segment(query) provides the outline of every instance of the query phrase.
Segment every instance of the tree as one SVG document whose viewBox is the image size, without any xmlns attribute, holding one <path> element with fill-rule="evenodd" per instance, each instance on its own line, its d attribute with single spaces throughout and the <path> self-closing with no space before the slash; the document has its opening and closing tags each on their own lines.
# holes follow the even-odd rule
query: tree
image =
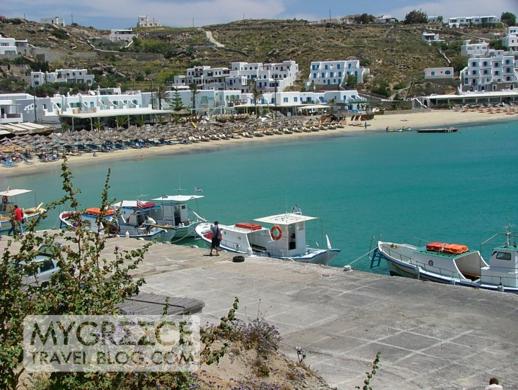
<svg viewBox="0 0 518 390">
<path fill-rule="evenodd" d="M 250 81 L 249 79 L 248 85 L 252 94 L 255 110 L 256 117 L 259 117 L 258 105 L 258 101 L 262 96 L 262 92 L 258 89 L 257 85 L 257 81 L 255 79 L 251 79 Z"/>
<path fill-rule="evenodd" d="M 192 83 L 188 86 L 190 87 L 192 98 L 191 96 L 192 102 L 192 114 L 196 114 L 196 96 L 198 93 L 198 87 L 196 83 Z"/>
<path fill-rule="evenodd" d="M 516 15 L 510 12 L 503 12 L 501 16 L 501 22 L 507 25 L 508 26 L 515 26 L 516 24 Z"/>
<path fill-rule="evenodd" d="M 173 107 L 173 111 L 177 112 L 182 110 L 184 107 L 183 102 L 179 93 L 177 89 L 176 89 L 174 93 L 173 97 L 171 101 Z"/>
<path fill-rule="evenodd" d="M 451 59 L 451 63 L 450 65 L 454 68 L 455 72 L 459 72 L 464 69 L 467 65 L 468 64 L 468 60 L 466 57 L 459 55 L 457 55 Z"/>
<path fill-rule="evenodd" d="M 148 243 L 140 249 L 129 251 L 115 248 L 112 259 L 105 258 L 101 253 L 105 247 L 105 236 L 94 233 L 83 227 L 77 214 L 76 228 L 70 233 L 47 231 L 42 234 L 36 234 L 36 225 L 47 216 L 42 214 L 26 225 L 26 234 L 10 240 L 0 260 L 0 273 L 2 281 L 2 293 L 0 299 L 0 387 L 8 389 L 16 388 L 20 373 L 20 363 L 22 359 L 23 321 L 26 315 L 51 314 L 55 315 L 70 314 L 98 315 L 118 313 L 118 305 L 126 298 L 137 294 L 144 279 L 134 279 L 130 274 L 142 260 L 149 247 Z M 33 273 L 35 265 L 33 261 L 38 254 L 38 248 L 43 244 L 55 249 L 54 257 L 60 268 L 45 285 L 38 283 L 27 285 L 23 283 L 23 274 Z M 97 382 L 104 382 L 106 388 L 106 381 L 101 381 L 102 374 L 85 375 L 64 373 L 52 373 L 49 380 L 57 388 L 81 388 L 81 383 L 87 388 Z M 64 196 L 59 200 L 46 205 L 46 210 L 55 210 L 66 205 L 77 211 L 80 210 L 77 195 L 79 191 L 72 185 L 72 175 L 65 161 L 62 166 L 62 172 Z M 109 193 L 109 185 L 110 171 L 108 171 L 100 202 L 100 210 L 107 210 L 110 204 Z M 100 225 L 102 216 L 96 221 Z M 57 249 L 58 241 L 62 245 Z"/>
<path fill-rule="evenodd" d="M 427 15 L 424 11 L 420 10 L 411 10 L 405 17 L 404 23 L 407 24 L 418 24 L 427 23 L 428 19 Z"/>
<path fill-rule="evenodd" d="M 365 13 L 362 14 L 354 17 L 354 19 L 355 23 L 360 24 L 369 24 L 374 22 L 375 21 L 375 17 L 372 15 Z"/>
<path fill-rule="evenodd" d="M 357 76 L 353 74 L 348 74 L 346 79 L 344 83 L 347 88 L 352 89 L 353 89 L 356 87 L 357 83 Z"/>
</svg>

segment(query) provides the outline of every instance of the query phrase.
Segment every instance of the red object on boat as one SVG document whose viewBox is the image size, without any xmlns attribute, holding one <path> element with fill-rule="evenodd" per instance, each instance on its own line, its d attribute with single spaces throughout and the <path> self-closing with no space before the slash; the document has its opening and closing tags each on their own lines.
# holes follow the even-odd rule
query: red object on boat
<svg viewBox="0 0 518 390">
<path fill-rule="evenodd" d="M 250 230 L 254 231 L 263 229 L 262 228 L 262 226 L 258 224 L 250 223 L 236 223 L 235 226 L 236 227 Z"/>
<path fill-rule="evenodd" d="M 151 202 L 147 202 L 137 201 L 137 207 L 143 209 L 151 208 L 155 207 L 155 203 Z"/>
<path fill-rule="evenodd" d="M 466 245 L 460 244 L 452 244 L 440 242 L 431 242 L 426 245 L 426 249 L 429 251 L 446 253 L 451 254 L 461 254 L 469 251 L 469 249 Z"/>
<path fill-rule="evenodd" d="M 203 234 L 203 236 L 207 239 L 212 240 L 213 235 L 211 231 L 209 231 Z"/>
<path fill-rule="evenodd" d="M 115 214 L 115 211 L 112 209 L 103 210 L 105 211 L 103 212 L 99 209 L 101 208 L 87 208 L 86 210 L 86 214 L 93 215 L 101 215 L 110 216 Z"/>
</svg>

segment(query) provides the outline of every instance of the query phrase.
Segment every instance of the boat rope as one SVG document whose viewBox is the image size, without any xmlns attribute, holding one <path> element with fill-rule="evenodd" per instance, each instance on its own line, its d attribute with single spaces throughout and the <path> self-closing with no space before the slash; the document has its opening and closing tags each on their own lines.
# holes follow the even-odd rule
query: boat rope
<svg viewBox="0 0 518 390">
<path fill-rule="evenodd" d="M 373 251 L 377 249 L 377 247 L 374 247 L 367 252 L 363 254 L 359 257 L 355 259 L 349 263 L 345 264 L 350 266 L 354 264 L 366 256 L 367 256 L 373 252 Z"/>
<path fill-rule="evenodd" d="M 197 213 L 193 210 L 191 210 L 194 215 L 200 220 L 203 222 L 207 222 L 207 220 L 206 219 L 202 217 Z"/>
</svg>

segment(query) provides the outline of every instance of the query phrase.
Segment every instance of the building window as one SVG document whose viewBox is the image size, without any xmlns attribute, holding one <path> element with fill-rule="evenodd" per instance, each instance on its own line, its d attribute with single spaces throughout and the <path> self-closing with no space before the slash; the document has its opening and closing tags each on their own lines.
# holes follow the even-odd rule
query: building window
<svg viewBox="0 0 518 390">
<path fill-rule="evenodd" d="M 329 68 L 327 64 L 325 66 L 325 70 L 329 70 L 327 69 Z"/>
<path fill-rule="evenodd" d="M 338 72 L 338 77 L 342 78 L 340 77 L 342 77 L 342 72 Z"/>
<path fill-rule="evenodd" d="M 284 103 L 288 103 L 288 97 L 284 97 L 283 100 Z"/>
</svg>

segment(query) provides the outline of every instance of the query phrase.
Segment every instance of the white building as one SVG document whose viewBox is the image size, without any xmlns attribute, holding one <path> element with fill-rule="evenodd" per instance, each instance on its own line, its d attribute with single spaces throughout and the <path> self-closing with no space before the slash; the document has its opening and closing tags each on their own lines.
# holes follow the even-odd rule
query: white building
<svg viewBox="0 0 518 390">
<path fill-rule="evenodd" d="M 136 35 L 135 32 L 131 29 L 112 29 L 109 36 L 109 40 L 112 42 L 131 42 Z"/>
<path fill-rule="evenodd" d="M 460 72 L 461 88 L 464 91 L 496 91 L 506 89 L 513 89 L 518 87 L 518 73 L 516 69 L 516 64 L 514 56 L 506 52 L 500 53 L 487 57 L 473 57 L 469 59 L 467 67 Z"/>
<path fill-rule="evenodd" d="M 195 96 L 195 112 L 202 113 L 210 112 L 214 113 L 223 112 L 228 109 L 235 109 L 242 110 L 247 108 L 252 109 L 256 106 L 273 110 L 275 109 L 284 111 L 294 113 L 301 108 L 316 106 L 322 107 L 331 103 L 340 104 L 344 106 L 346 110 L 353 111 L 359 111 L 364 110 L 367 100 L 359 96 L 357 90 L 348 90 L 317 92 L 303 92 L 299 91 L 287 92 L 265 92 L 255 101 L 252 93 L 244 93 L 240 91 L 228 90 L 214 90 L 198 90 Z M 188 109 L 192 109 L 193 105 L 192 99 L 193 97 L 191 90 L 182 88 L 175 91 L 166 91 L 167 98 L 165 104 L 169 104 L 169 109 L 172 109 L 172 101 L 176 93 L 180 96 L 183 106 Z"/>
<path fill-rule="evenodd" d="M 87 69 L 58 69 L 53 72 L 31 72 L 31 86 L 34 87 L 40 86 L 46 83 L 83 83 L 88 85 L 92 85 L 94 83 L 95 79 L 94 75 L 88 74 Z"/>
<path fill-rule="evenodd" d="M 16 44 L 16 40 L 14 38 L 10 38 L 4 37 L 0 35 L 0 56 L 10 56 L 17 55 L 18 53 Z"/>
<path fill-rule="evenodd" d="M 369 74 L 369 69 L 360 66 L 360 61 L 356 59 L 351 60 L 321 61 L 311 61 L 309 78 L 307 83 L 308 87 L 312 85 L 316 87 L 321 86 L 342 86 L 347 80 L 348 76 L 356 76 L 356 83 L 362 83 L 365 81 L 365 77 Z"/>
<path fill-rule="evenodd" d="M 57 16 L 56 16 L 49 18 L 45 18 L 41 20 L 42 23 L 46 23 L 61 27 L 65 27 L 66 24 L 65 23 L 64 18 Z"/>
<path fill-rule="evenodd" d="M 454 68 L 452 67 L 432 67 L 430 68 L 425 68 L 424 73 L 424 78 L 427 79 L 453 79 L 454 77 Z"/>
<path fill-rule="evenodd" d="M 448 26 L 451 28 L 458 28 L 474 26 L 483 25 L 492 25 L 500 23 L 500 19 L 496 16 L 492 15 L 490 16 L 473 16 L 453 17 L 448 19 Z"/>
<path fill-rule="evenodd" d="M 508 28 L 507 34 L 504 38 L 502 42 L 504 47 L 506 47 L 508 51 L 516 56 L 518 55 L 518 26 L 512 26 Z"/>
<path fill-rule="evenodd" d="M 154 18 L 151 18 L 146 15 L 144 16 L 138 16 L 137 27 L 140 28 L 160 27 L 161 26 L 160 22 L 153 17 Z"/>
<path fill-rule="evenodd" d="M 489 51 L 489 42 L 481 41 L 477 43 L 471 43 L 470 40 L 465 40 L 461 46 L 461 55 L 468 57 L 482 57 L 487 55 Z"/>
<path fill-rule="evenodd" d="M 443 40 L 441 40 L 439 34 L 430 32 L 423 32 L 422 35 L 422 40 L 430 45 L 433 43 L 443 42 Z"/>
<path fill-rule="evenodd" d="M 251 80 L 255 80 L 257 88 L 262 91 L 282 91 L 288 87 L 293 85 L 299 72 L 298 64 L 292 60 L 287 60 L 280 63 L 261 63 L 231 62 L 230 81 L 241 82 L 245 81 L 246 86 Z M 243 88 L 242 89 L 247 90 L 250 88 Z"/>
<path fill-rule="evenodd" d="M 257 89 L 264 92 L 277 90 L 281 91 L 290 86 L 295 82 L 298 72 L 298 64 L 294 61 L 289 60 L 281 63 L 258 63 L 236 62 L 231 63 L 230 69 L 226 67 L 219 67 L 215 68 L 208 66 L 199 66 L 187 69 L 186 75 L 175 76 L 173 84 L 175 87 L 186 86 L 196 84 L 199 89 L 224 90 L 236 90 L 244 93 L 250 90 L 252 81 L 256 83 Z"/>
</svg>

